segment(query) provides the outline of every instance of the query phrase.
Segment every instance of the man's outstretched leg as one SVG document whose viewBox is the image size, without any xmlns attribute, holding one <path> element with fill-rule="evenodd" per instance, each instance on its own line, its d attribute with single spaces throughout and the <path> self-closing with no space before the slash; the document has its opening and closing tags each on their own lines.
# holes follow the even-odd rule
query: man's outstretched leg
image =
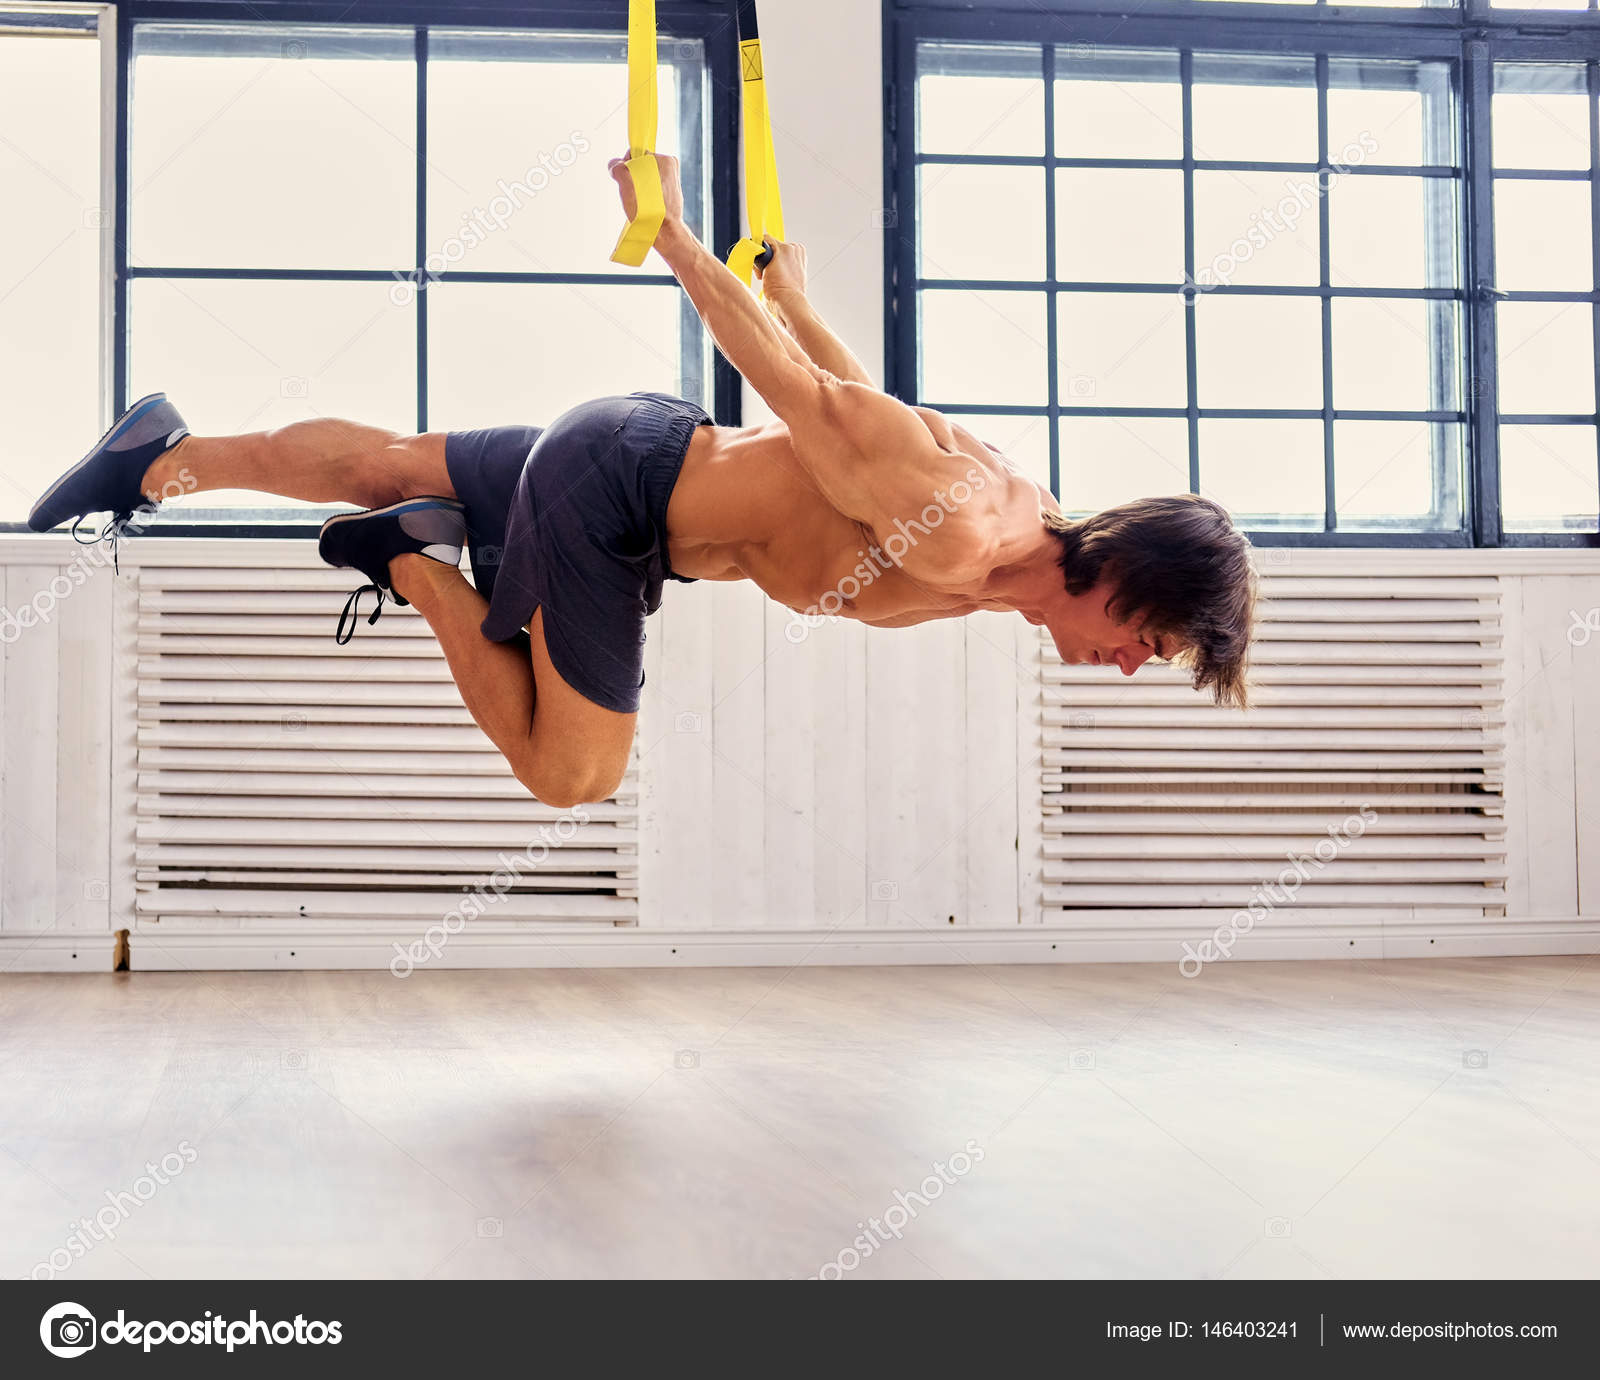
<svg viewBox="0 0 1600 1380">
<path fill-rule="evenodd" d="M 406 437 L 385 429 L 337 419 L 316 419 L 266 431 L 229 437 L 193 437 L 177 410 L 162 394 L 154 394 L 132 405 L 83 460 L 66 472 L 33 507 L 28 524 L 42 532 L 91 513 L 106 512 L 123 521 L 140 508 L 169 496 L 221 489 L 247 489 L 317 503 L 341 502 L 374 508 L 423 493 L 452 498 L 443 434 Z"/>
</svg>

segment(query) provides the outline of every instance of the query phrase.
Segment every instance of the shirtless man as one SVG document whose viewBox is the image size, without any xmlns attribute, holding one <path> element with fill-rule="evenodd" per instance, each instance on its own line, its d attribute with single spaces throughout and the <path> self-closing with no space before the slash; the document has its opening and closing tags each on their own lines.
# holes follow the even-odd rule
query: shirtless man
<svg viewBox="0 0 1600 1380">
<path fill-rule="evenodd" d="M 1138 501 L 1074 523 L 1051 495 L 948 417 L 886 396 L 807 303 L 801 247 L 779 243 L 764 276 L 765 308 L 684 225 L 676 160 L 659 157 L 668 213 L 654 247 L 682 284 L 718 345 L 779 419 L 764 427 L 718 428 L 698 406 L 654 393 L 602 399 L 575 407 L 543 429 L 527 426 L 409 436 L 328 418 L 225 439 L 192 436 L 163 394 L 141 400 L 36 505 L 29 524 L 40 532 L 90 512 L 111 511 L 114 524 L 171 493 L 240 488 L 369 510 L 329 518 L 319 540 L 323 559 L 367 575 L 340 618 L 339 640 L 353 633 L 363 592 L 389 598 L 416 606 L 439 640 L 468 710 L 532 793 L 557 808 L 606 799 L 620 783 L 636 728 L 645 616 L 658 608 L 664 579 L 749 580 L 799 614 L 838 615 L 889 629 L 985 609 L 1014 610 L 1049 631 L 1064 660 L 1134 671 L 1151 656 L 1181 662 L 1220 704 L 1242 705 L 1254 590 L 1246 542 L 1218 505 L 1189 495 Z M 635 202 L 625 166 L 610 164 L 630 220 Z M 462 549 L 469 549 L 476 586 L 457 569 Z"/>
</svg>

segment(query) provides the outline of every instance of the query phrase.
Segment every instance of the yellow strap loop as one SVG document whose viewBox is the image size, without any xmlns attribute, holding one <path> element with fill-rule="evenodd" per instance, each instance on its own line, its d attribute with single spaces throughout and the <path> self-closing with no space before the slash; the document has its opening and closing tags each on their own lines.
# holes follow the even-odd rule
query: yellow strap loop
<svg viewBox="0 0 1600 1380">
<path fill-rule="evenodd" d="M 636 200 L 636 214 L 622 232 L 610 260 L 633 267 L 642 266 L 659 232 L 665 213 L 659 170 L 653 150 L 658 134 L 657 30 L 654 0 L 630 0 L 628 35 L 628 114 L 629 158 L 624 162 L 631 178 Z"/>
<path fill-rule="evenodd" d="M 785 236 L 781 199 L 764 77 L 764 68 L 760 40 L 753 34 L 740 40 L 742 89 L 743 157 L 748 235 L 737 243 L 728 256 L 727 265 L 747 285 L 751 280 L 756 257 L 765 251 L 764 234 L 780 240 Z M 740 4 L 740 25 L 754 18 L 754 4 Z"/>
</svg>

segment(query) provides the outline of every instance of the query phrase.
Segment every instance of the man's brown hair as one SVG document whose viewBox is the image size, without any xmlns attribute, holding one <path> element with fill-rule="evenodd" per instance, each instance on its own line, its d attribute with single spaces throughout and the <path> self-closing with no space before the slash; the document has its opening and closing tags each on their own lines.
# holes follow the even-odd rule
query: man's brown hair
<svg viewBox="0 0 1600 1380">
<path fill-rule="evenodd" d="M 1077 521 L 1051 514 L 1046 522 L 1061 543 L 1060 563 L 1068 594 L 1083 595 L 1105 576 L 1114 589 L 1107 611 L 1120 622 L 1137 622 L 1147 641 L 1159 636 L 1182 640 L 1186 645 L 1173 661 L 1192 670 L 1195 689 L 1211 689 L 1217 704 L 1243 708 L 1247 702 L 1247 655 L 1253 625 L 1256 581 L 1249 554 L 1250 544 L 1219 504 L 1195 494 L 1138 499 Z"/>
</svg>

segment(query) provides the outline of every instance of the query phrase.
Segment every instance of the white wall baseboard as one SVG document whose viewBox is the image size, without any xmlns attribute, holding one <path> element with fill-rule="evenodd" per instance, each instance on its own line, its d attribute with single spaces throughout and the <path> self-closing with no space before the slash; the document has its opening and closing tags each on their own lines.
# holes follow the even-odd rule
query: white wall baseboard
<svg viewBox="0 0 1600 1380">
<path fill-rule="evenodd" d="M 1042 926 L 1012 931 L 918 932 L 899 930 L 776 931 L 743 933 L 613 931 L 609 932 L 457 934 L 412 971 L 453 968 L 811 966 L 922 965 L 1138 962 L 1176 964 L 1183 955 L 1182 941 L 1169 936 L 1118 937 Z M 1230 961 L 1600 954 L 1600 916 L 1506 918 L 1432 934 L 1414 925 L 1368 927 L 1361 933 L 1312 932 L 1248 936 L 1240 941 Z M 396 958 L 396 943 L 411 944 L 417 935 L 323 931 L 314 932 L 261 931 L 134 933 L 131 943 L 132 971 L 161 971 L 386 969 Z M 109 933 L 71 936 L 0 936 L 0 973 L 110 972 L 113 940 Z"/>
</svg>

